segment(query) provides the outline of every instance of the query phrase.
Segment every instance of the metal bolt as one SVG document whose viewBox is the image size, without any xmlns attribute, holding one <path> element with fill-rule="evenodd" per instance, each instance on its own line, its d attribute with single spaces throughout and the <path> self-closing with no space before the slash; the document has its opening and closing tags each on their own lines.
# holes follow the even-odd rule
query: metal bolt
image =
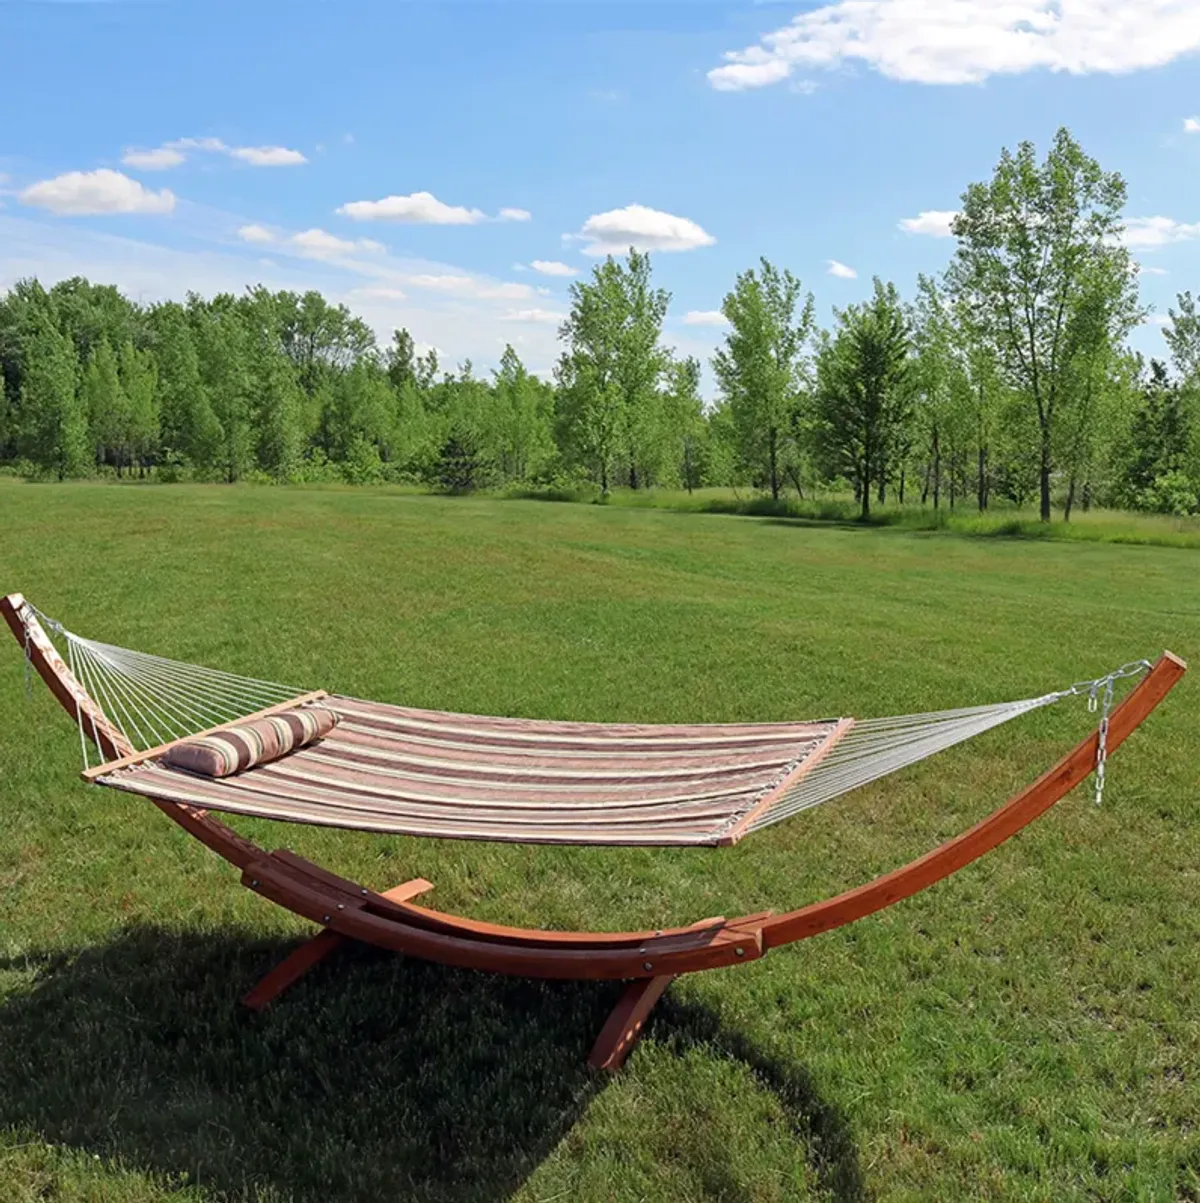
<svg viewBox="0 0 1200 1203">
<path fill-rule="evenodd" d="M 328 923 L 331 921 L 331 917 L 328 913 L 322 916 L 322 923 Z"/>
<path fill-rule="evenodd" d="M 340 911 L 345 909 L 345 908 L 344 904 L 339 903 L 336 908 Z"/>
<path fill-rule="evenodd" d="M 638 950 L 640 954 L 645 954 L 646 950 L 645 945 L 641 945 Z"/>
<path fill-rule="evenodd" d="M 735 947 L 735 954 L 740 957 L 744 955 L 744 948 L 740 947 Z"/>
<path fill-rule="evenodd" d="M 363 896 L 367 896 L 369 892 L 367 888 L 362 888 L 360 892 Z"/>
<path fill-rule="evenodd" d="M 260 884 L 259 880 L 253 878 L 250 884 L 252 888 L 258 888 Z"/>
<path fill-rule="evenodd" d="M 649 971 L 653 970 L 653 966 L 651 962 L 647 961 L 643 965 L 644 970 Z"/>
</svg>

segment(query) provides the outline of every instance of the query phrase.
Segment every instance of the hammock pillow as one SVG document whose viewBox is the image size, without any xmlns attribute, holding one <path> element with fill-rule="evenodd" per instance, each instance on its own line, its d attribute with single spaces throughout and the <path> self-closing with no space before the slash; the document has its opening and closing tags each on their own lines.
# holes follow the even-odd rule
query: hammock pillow
<svg viewBox="0 0 1200 1203">
<path fill-rule="evenodd" d="M 224 728 L 211 734 L 174 745 L 164 752 L 162 760 L 172 767 L 213 778 L 222 778 L 255 766 L 276 760 L 327 735 L 339 721 L 338 713 L 323 707 L 305 707 Z"/>
</svg>

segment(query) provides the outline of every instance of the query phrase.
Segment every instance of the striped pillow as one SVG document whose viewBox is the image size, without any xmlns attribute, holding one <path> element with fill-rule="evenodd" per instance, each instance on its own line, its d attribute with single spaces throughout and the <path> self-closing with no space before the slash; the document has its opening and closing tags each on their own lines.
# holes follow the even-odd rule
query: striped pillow
<svg viewBox="0 0 1200 1203">
<path fill-rule="evenodd" d="M 213 778 L 225 777 L 260 764 L 269 763 L 328 734 L 340 719 L 336 712 L 322 707 L 303 707 L 222 729 L 208 735 L 177 744 L 164 752 L 162 759 L 169 766 Z"/>
</svg>

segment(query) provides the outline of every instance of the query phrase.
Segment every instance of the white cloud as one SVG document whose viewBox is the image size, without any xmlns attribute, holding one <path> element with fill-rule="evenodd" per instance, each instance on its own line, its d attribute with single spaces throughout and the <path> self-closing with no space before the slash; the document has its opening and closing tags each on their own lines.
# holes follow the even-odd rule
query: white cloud
<svg viewBox="0 0 1200 1203">
<path fill-rule="evenodd" d="M 386 249 L 381 243 L 368 239 L 347 240 L 343 239 L 318 228 L 313 228 L 291 236 L 288 243 L 301 254 L 315 258 L 325 258 L 350 254 L 357 252 L 380 253 Z"/>
<path fill-rule="evenodd" d="M 1168 270 L 1157 266 L 1149 266 L 1138 264 L 1138 272 L 1145 275 L 1164 276 L 1169 274 Z"/>
<path fill-rule="evenodd" d="M 391 220 L 415 224 L 452 225 L 464 225 L 477 224 L 487 220 L 486 215 L 477 209 L 445 204 L 428 191 L 421 191 L 408 195 L 391 195 L 376 201 L 355 201 L 342 205 L 336 212 L 356 220 Z"/>
<path fill-rule="evenodd" d="M 19 198 L 23 204 L 46 209 L 59 215 L 144 214 L 162 214 L 174 210 L 176 198 L 169 190 L 153 191 L 122 173 L 109 169 L 100 169 L 90 172 L 71 172 L 33 184 L 20 193 Z"/>
<path fill-rule="evenodd" d="M 1168 315 L 1155 313 L 1147 316 L 1146 320 L 1146 324 L 1160 327 L 1164 327 L 1170 324 L 1171 320 Z"/>
<path fill-rule="evenodd" d="M 239 237 L 246 242 L 254 244 L 269 244 L 275 242 L 275 236 L 263 226 L 255 224 L 248 224 L 240 227 L 237 232 Z"/>
<path fill-rule="evenodd" d="M 572 277 L 578 275 L 578 270 L 564 263 L 557 261 L 534 260 L 530 265 L 535 271 L 543 275 L 555 277 Z"/>
<path fill-rule="evenodd" d="M 510 322 L 545 324 L 557 324 L 563 321 L 567 315 L 560 312 L 539 308 L 522 309 L 503 314 L 500 320 Z"/>
<path fill-rule="evenodd" d="M 500 209 L 498 216 L 498 220 L 512 222 L 527 222 L 532 219 L 532 215 L 529 211 L 519 208 L 504 207 Z"/>
<path fill-rule="evenodd" d="M 622 254 L 632 247 L 642 251 L 684 251 L 714 244 L 715 239 L 696 223 L 690 220 L 638 204 L 632 204 L 620 209 L 612 210 L 589 217 L 578 235 L 566 236 L 572 240 L 584 241 L 584 254 L 595 256 Z"/>
<path fill-rule="evenodd" d="M 254 166 L 270 167 L 301 165 L 308 161 L 300 151 L 278 146 L 261 146 L 259 147 L 234 147 L 227 152 L 234 158 Z"/>
<path fill-rule="evenodd" d="M 1155 249 L 1171 244 L 1200 238 L 1200 223 L 1182 223 L 1168 217 L 1152 216 L 1153 217 L 1127 219 L 1121 240 L 1125 246 L 1131 249 Z"/>
<path fill-rule="evenodd" d="M 1192 134 L 1200 133 L 1200 117 L 1189 117 L 1184 119 L 1183 126 L 1185 133 Z"/>
<path fill-rule="evenodd" d="M 709 71 L 708 78 L 714 89 L 722 91 L 738 91 L 770 85 L 780 82 L 789 76 L 792 68 L 784 58 L 752 57 L 750 51 L 746 51 L 743 58 L 737 61 L 731 61 L 728 65 Z M 725 56 L 731 59 L 735 51 Z"/>
<path fill-rule="evenodd" d="M 300 151 L 279 146 L 238 147 L 229 145 L 215 136 L 175 138 L 157 148 L 148 150 L 126 149 L 122 160 L 126 165 L 143 170 L 161 170 L 179 166 L 187 160 L 187 153 L 196 151 L 226 155 L 253 166 L 266 167 L 300 165 L 308 161 Z"/>
<path fill-rule="evenodd" d="M 407 299 L 407 294 L 398 288 L 383 286 L 365 286 L 352 290 L 350 295 L 354 297 L 369 300 L 398 301 Z"/>
<path fill-rule="evenodd" d="M 958 215 L 958 211 L 929 210 L 921 212 L 917 217 L 903 219 L 899 224 L 899 228 L 909 233 L 939 237 L 952 237 L 952 223 Z"/>
<path fill-rule="evenodd" d="M 795 69 L 838 68 L 857 61 L 891 79 L 929 84 L 979 83 L 994 75 L 1011 75 L 1039 69 L 1076 74 L 1116 74 L 1163 65 L 1200 49 L 1200 6 L 1190 0 L 956 0 L 837 0 L 799 14 L 787 25 L 763 36 L 757 45 L 724 54 L 726 64 L 708 72 L 709 83 L 718 90 L 733 91 L 779 83 Z"/>
<path fill-rule="evenodd" d="M 419 273 L 404 276 L 402 281 L 411 287 L 433 291 L 464 298 L 491 300 L 520 300 L 531 299 L 535 294 L 533 289 L 526 284 L 497 282 L 466 274 L 452 273 L 439 274 Z"/>
<path fill-rule="evenodd" d="M 199 138 L 187 137 L 171 141 L 164 144 L 165 148 L 179 150 L 198 150 L 221 153 L 228 152 L 230 148 L 220 139 L 215 137 L 203 137 Z"/>
<path fill-rule="evenodd" d="M 125 165 L 142 170 L 166 170 L 184 163 L 186 156 L 178 150 L 166 146 L 148 150 L 127 149 L 122 156 L 122 161 Z"/>
<path fill-rule="evenodd" d="M 718 310 L 699 311 L 693 310 L 685 313 L 682 320 L 685 325 L 698 326 L 712 326 L 717 327 L 727 325 L 728 321 L 724 314 Z"/>
<path fill-rule="evenodd" d="M 828 266 L 827 273 L 831 276 L 842 279 L 857 279 L 857 271 L 850 267 L 836 260 L 831 259 L 827 261 Z"/>
</svg>

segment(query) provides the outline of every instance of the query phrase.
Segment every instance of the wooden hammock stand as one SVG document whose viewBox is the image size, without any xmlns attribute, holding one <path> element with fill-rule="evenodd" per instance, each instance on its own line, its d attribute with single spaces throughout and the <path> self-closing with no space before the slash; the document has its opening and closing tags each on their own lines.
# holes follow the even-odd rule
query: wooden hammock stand
<svg viewBox="0 0 1200 1203">
<path fill-rule="evenodd" d="M 242 884 L 271 901 L 321 926 L 322 930 L 278 965 L 241 1000 L 250 1008 L 261 1009 L 348 939 L 458 967 L 522 976 L 574 980 L 620 980 L 630 982 L 596 1039 L 588 1064 L 609 1071 L 621 1067 L 664 989 L 679 975 L 757 960 L 771 949 L 838 928 L 924 890 L 987 853 L 1048 810 L 1095 769 L 1099 732 L 1093 732 L 1047 772 L 979 823 L 912 862 L 837 896 L 780 915 L 767 911 L 731 919 L 717 916 L 683 928 L 636 932 L 568 932 L 515 928 L 476 921 L 416 905 L 409 900 L 433 887 L 420 877 L 380 893 L 330 872 L 284 849 L 268 853 L 201 809 L 186 804 L 150 799 L 173 821 L 242 872 Z M 134 754 L 133 746 L 76 679 L 19 593 L 0 599 L 0 611 L 37 672 L 73 719 L 81 719 L 106 759 L 117 760 Z M 1165 651 L 1149 672 L 1111 714 L 1106 745 L 1111 755 L 1157 706 L 1187 669 L 1184 660 Z"/>
</svg>

